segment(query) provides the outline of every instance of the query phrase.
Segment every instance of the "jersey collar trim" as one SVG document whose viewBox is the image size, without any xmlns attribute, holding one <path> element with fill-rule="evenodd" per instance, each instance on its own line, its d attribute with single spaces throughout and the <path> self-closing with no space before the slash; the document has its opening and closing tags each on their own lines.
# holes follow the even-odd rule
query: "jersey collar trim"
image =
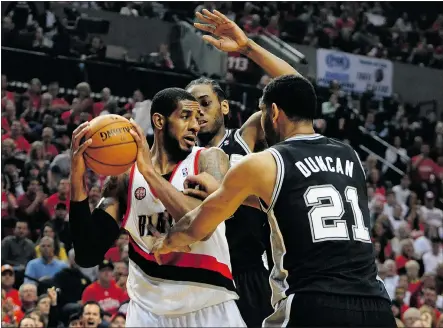
<svg viewBox="0 0 443 328">
<path fill-rule="evenodd" d="M 216 148 L 220 148 L 221 147 L 223 143 L 230 134 L 231 132 L 231 130 L 227 129 L 224 136 L 223 137 L 216 147 Z"/>
<path fill-rule="evenodd" d="M 312 134 L 310 135 L 302 135 L 291 137 L 285 140 L 286 141 L 304 140 L 314 140 L 318 139 L 323 138 L 323 135 L 319 134 Z"/>
</svg>

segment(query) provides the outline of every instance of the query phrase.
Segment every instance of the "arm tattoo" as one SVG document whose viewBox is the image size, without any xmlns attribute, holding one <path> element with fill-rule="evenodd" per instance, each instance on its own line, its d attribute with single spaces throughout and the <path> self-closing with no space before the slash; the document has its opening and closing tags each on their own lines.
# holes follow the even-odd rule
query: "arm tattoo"
<svg viewBox="0 0 443 328">
<path fill-rule="evenodd" d="M 199 173 L 205 172 L 211 175 L 220 182 L 222 181 L 225 175 L 229 168 L 229 160 L 227 155 L 220 149 L 213 147 L 209 149 L 202 152 L 199 158 Z"/>
<path fill-rule="evenodd" d="M 249 41 L 246 46 L 240 49 L 239 50 L 240 53 L 246 56 L 252 51 L 252 46 L 251 48 Z"/>
</svg>

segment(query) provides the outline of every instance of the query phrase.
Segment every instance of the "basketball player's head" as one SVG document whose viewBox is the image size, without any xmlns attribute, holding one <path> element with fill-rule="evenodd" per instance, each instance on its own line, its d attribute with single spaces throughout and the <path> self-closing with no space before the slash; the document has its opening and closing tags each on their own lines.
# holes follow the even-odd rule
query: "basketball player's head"
<svg viewBox="0 0 443 328">
<path fill-rule="evenodd" d="M 308 80 L 299 75 L 285 75 L 274 79 L 265 87 L 259 106 L 262 112 L 262 125 L 268 145 L 272 145 L 284 140 L 288 134 L 295 134 L 299 131 L 308 131 L 313 130 L 313 121 L 316 116 L 317 106 L 316 94 L 312 85 Z M 298 132 L 301 133 L 309 133 L 307 132 Z"/>
<path fill-rule="evenodd" d="M 224 92 L 218 83 L 214 80 L 203 77 L 190 82 L 185 89 L 192 94 L 196 98 L 200 105 L 202 115 L 199 119 L 200 130 L 198 136 L 201 144 L 206 145 L 220 130 L 224 124 L 224 115 L 229 114 L 229 105 Z"/>
<path fill-rule="evenodd" d="M 171 159 L 179 161 L 183 159 L 191 152 L 197 141 L 197 134 L 200 130 L 198 120 L 200 113 L 199 104 L 193 96 L 183 89 L 177 88 L 167 88 L 157 93 L 152 100 L 151 111 L 152 115 L 151 120 L 157 142 L 161 142 L 168 155 Z"/>
</svg>

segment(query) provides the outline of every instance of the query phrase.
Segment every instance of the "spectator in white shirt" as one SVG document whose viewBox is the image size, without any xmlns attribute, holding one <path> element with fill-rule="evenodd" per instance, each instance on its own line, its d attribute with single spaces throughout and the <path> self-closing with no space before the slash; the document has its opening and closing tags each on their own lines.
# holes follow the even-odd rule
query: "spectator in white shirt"
<svg viewBox="0 0 443 328">
<path fill-rule="evenodd" d="M 393 230 L 395 234 L 397 232 L 401 224 L 405 222 L 404 221 L 402 213 L 402 209 L 400 205 L 395 203 L 393 212 L 391 216 L 388 216 L 390 222 Z"/>
<path fill-rule="evenodd" d="M 336 111 L 340 106 L 337 99 L 337 95 L 335 94 L 331 94 L 329 101 L 327 102 L 322 103 L 322 115 L 326 117 L 328 116 L 332 116 L 334 115 Z"/>
<path fill-rule="evenodd" d="M 425 205 L 420 208 L 421 215 L 422 215 L 424 220 L 427 224 L 438 228 L 442 227 L 443 223 L 443 211 L 439 209 L 434 206 L 435 202 L 434 192 L 428 191 L 425 195 Z"/>
<path fill-rule="evenodd" d="M 416 252 L 417 256 L 421 257 L 426 253 L 431 252 L 432 249 L 431 244 L 431 239 L 436 236 L 436 230 L 433 226 L 426 225 L 425 228 L 424 235 L 421 236 L 415 239 L 414 244 L 414 248 Z"/>
<path fill-rule="evenodd" d="M 407 206 L 405 204 L 397 203 L 396 198 L 394 191 L 391 190 L 386 193 L 386 202 L 384 205 L 383 214 L 385 214 L 389 217 L 392 217 L 394 213 L 394 209 L 395 205 L 400 205 L 401 207 L 401 218 L 403 219 L 406 214 L 408 210 Z"/>
<path fill-rule="evenodd" d="M 408 15 L 407 13 L 403 13 L 402 17 L 399 17 L 396 21 L 393 27 L 401 32 L 411 32 L 412 30 L 412 26 L 411 22 L 408 17 Z"/>
<path fill-rule="evenodd" d="M 435 238 L 433 239 L 432 240 L 432 251 L 428 252 L 423 255 L 423 261 L 425 273 L 436 273 L 437 267 L 441 264 L 443 263 L 443 254 L 441 245 L 441 241 L 439 238 Z"/>
<path fill-rule="evenodd" d="M 389 259 L 384 262 L 384 267 L 386 271 L 386 275 L 384 279 L 385 286 L 388 293 L 392 300 L 395 296 L 395 290 L 398 284 L 399 278 L 398 273 L 397 275 L 397 270 L 395 261 Z"/>
<path fill-rule="evenodd" d="M 394 139 L 394 145 L 390 147 L 387 148 L 385 154 L 385 160 L 391 164 L 395 165 L 395 164 L 399 158 L 405 165 L 408 161 L 408 158 L 406 149 L 402 148 L 401 145 L 401 138 L 397 136 Z M 384 164 L 382 170 L 385 174 L 388 169 L 388 165 Z"/>
<path fill-rule="evenodd" d="M 393 187 L 392 190 L 394 191 L 396 198 L 397 202 L 401 204 L 406 204 L 408 198 L 411 193 L 410 189 L 409 188 L 410 184 L 410 180 L 408 175 L 405 174 L 401 179 L 400 184 Z"/>
</svg>

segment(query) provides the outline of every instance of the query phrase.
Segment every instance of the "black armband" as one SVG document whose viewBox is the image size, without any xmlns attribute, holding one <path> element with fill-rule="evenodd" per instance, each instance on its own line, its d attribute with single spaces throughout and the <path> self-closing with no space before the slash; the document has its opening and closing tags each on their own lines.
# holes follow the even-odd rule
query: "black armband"
<svg viewBox="0 0 443 328">
<path fill-rule="evenodd" d="M 99 264 L 103 259 L 105 254 L 118 237 L 120 229 L 116 221 L 109 214 L 102 210 L 97 208 L 91 214 L 89 206 L 89 202 L 88 198 L 79 202 L 71 201 L 69 217 L 71 236 L 75 252 L 75 259 L 77 264 L 82 267 L 93 267 Z"/>
</svg>

